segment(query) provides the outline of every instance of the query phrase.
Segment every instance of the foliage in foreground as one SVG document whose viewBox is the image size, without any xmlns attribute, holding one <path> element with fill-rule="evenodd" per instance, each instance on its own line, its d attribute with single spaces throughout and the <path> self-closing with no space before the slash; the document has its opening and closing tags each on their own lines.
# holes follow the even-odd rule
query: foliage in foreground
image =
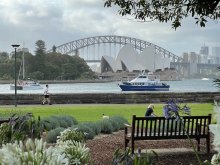
<svg viewBox="0 0 220 165">
<path fill-rule="evenodd" d="M 68 137 L 69 136 L 76 140 L 78 138 L 92 139 L 97 135 L 101 133 L 108 134 L 112 134 L 110 133 L 118 131 L 124 128 L 124 124 L 129 122 L 126 119 L 121 116 L 113 116 L 108 119 L 103 119 L 96 122 L 83 122 L 68 128 L 67 129 L 65 128 L 58 127 L 49 131 L 47 134 L 47 135 L 46 139 L 48 143 L 55 143 L 59 137 L 62 131 L 67 130 L 65 131 L 69 133 Z"/>
<path fill-rule="evenodd" d="M 68 128 L 69 129 L 66 129 L 59 134 L 61 135 L 57 137 L 57 143 L 68 141 L 74 141 L 81 142 L 85 142 L 85 135 L 84 133 L 79 131 L 75 128 L 76 129 L 72 129 Z"/>
<path fill-rule="evenodd" d="M 153 156 L 148 155 L 150 154 L 144 153 L 146 154 L 141 154 L 141 150 L 138 150 L 138 153 L 133 155 L 132 156 L 131 151 L 130 149 L 126 149 L 126 151 L 122 151 L 118 149 L 117 149 L 114 154 L 113 157 L 112 164 L 115 165 L 154 165 L 155 163 L 153 161 Z M 156 157 L 157 159 L 157 155 L 154 151 L 153 153 L 154 153 Z"/>
<path fill-rule="evenodd" d="M 61 164 L 68 165 L 68 160 L 63 153 L 59 151 L 52 147 L 47 148 L 46 144 L 42 139 L 40 140 L 35 139 L 35 141 L 28 139 L 25 143 L 21 141 L 20 142 L 16 141 L 15 143 L 10 143 L 4 144 L 0 150 L 0 159 L 1 165 L 10 165 L 15 164 L 19 165 L 28 164 L 32 164 L 39 165 L 43 164 L 54 165 L 59 165 Z"/>
<path fill-rule="evenodd" d="M 136 1 L 128 0 L 106 0 L 105 4 L 104 6 L 108 7 L 112 7 L 112 5 L 118 6 L 119 10 L 118 11 L 120 15 L 124 16 L 129 15 L 134 16 L 135 19 L 143 21 L 152 21 L 156 20 L 160 22 L 165 22 L 172 21 L 172 27 L 176 29 L 177 28 L 181 26 L 181 22 L 184 18 L 191 17 L 195 19 L 196 23 L 200 25 L 201 27 L 205 27 L 207 20 L 218 20 L 220 17 L 219 13 L 220 9 L 220 7 L 219 0 L 186 0 L 182 1 L 172 0 L 134 0 Z"/>
<path fill-rule="evenodd" d="M 38 140 L 38 139 L 33 140 L 28 138 L 26 142 L 19 141 L 19 142 L 3 144 L 2 148 L 0 150 L 0 165 L 14 165 L 12 164 L 21 165 L 27 164 L 42 165 L 46 164 L 49 165 L 68 165 L 83 164 L 88 163 L 89 159 L 89 148 L 86 147 L 85 144 L 75 141 L 59 141 L 55 147 L 49 146 L 51 147 L 48 147 L 46 142 L 45 141 L 44 143 L 42 139 Z"/>
<path fill-rule="evenodd" d="M 10 120 L 9 121 L 0 125 L 0 146 L 3 144 L 17 141 L 22 140 L 24 140 L 28 138 L 35 138 L 35 137 L 39 138 L 41 133 L 43 130 L 43 128 L 40 122 L 40 118 L 39 118 L 36 120 L 32 114 L 33 113 L 28 113 L 24 115 L 13 114 L 8 120 Z"/>
<path fill-rule="evenodd" d="M 212 159 L 211 160 L 211 164 L 214 165 L 219 165 L 220 163 L 220 107 L 219 103 L 215 103 L 214 111 L 216 115 L 217 121 L 217 123 L 215 124 L 211 124 L 209 128 L 210 128 L 210 130 L 214 135 L 214 142 L 213 140 L 214 149 L 217 153 L 213 155 Z"/>
<path fill-rule="evenodd" d="M 64 155 L 68 155 L 69 160 L 70 164 L 76 164 L 87 163 L 89 160 L 89 148 L 86 147 L 84 143 L 85 141 L 85 135 L 81 132 L 76 129 L 72 129 L 68 128 L 60 133 L 60 136 L 57 137 L 57 142 L 58 148 L 59 148 L 66 154 Z"/>
</svg>

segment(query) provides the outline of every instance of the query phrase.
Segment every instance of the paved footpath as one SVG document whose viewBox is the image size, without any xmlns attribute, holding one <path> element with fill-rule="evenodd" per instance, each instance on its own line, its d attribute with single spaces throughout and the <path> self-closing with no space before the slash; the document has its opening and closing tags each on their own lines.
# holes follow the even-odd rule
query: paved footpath
<svg viewBox="0 0 220 165">
<path fill-rule="evenodd" d="M 21 105 L 17 105 L 17 108 L 28 107 L 28 106 L 32 107 L 37 106 L 35 107 L 42 106 L 54 106 L 58 107 L 69 106 L 89 106 L 87 105 L 92 106 L 97 106 L 110 105 L 114 105 L 112 104 L 54 104 L 50 105 L 46 104 L 45 105 L 37 104 L 25 104 L 27 105 L 23 104 Z M 9 108 L 15 108 L 15 106 L 13 105 L 0 105 L 0 108 L 6 107 Z"/>
</svg>

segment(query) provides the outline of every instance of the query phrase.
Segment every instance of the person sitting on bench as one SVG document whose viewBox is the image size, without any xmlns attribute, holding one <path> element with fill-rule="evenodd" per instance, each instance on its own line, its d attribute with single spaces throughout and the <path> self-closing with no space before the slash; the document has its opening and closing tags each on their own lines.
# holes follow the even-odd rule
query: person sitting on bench
<svg viewBox="0 0 220 165">
<path fill-rule="evenodd" d="M 156 115 L 154 113 L 154 105 L 152 104 L 150 104 L 147 109 L 145 115 L 145 117 L 156 117 Z"/>
</svg>

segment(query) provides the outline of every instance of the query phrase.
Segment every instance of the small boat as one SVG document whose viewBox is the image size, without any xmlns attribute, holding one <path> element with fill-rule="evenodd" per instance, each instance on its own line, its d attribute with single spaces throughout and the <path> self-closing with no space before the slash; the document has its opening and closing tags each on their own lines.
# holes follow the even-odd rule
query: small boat
<svg viewBox="0 0 220 165">
<path fill-rule="evenodd" d="M 209 78 L 202 78 L 202 80 L 209 80 Z"/>
<path fill-rule="evenodd" d="M 33 80 L 29 79 L 27 80 L 23 80 L 18 82 L 17 85 L 17 90 L 34 90 L 43 89 L 43 87 L 37 82 Z M 10 87 L 11 90 L 14 90 L 15 89 L 15 85 L 13 84 L 11 84 Z"/>
<path fill-rule="evenodd" d="M 34 90 L 43 89 L 43 87 L 39 84 L 40 83 L 34 80 L 29 79 L 31 78 L 26 79 L 25 76 L 24 57 L 24 52 L 23 50 L 22 61 L 19 71 L 18 79 L 16 84 L 17 84 L 16 86 L 17 90 Z M 10 90 L 14 90 L 15 88 L 15 84 L 10 84 Z M 21 72 L 22 69 L 22 79 L 24 80 L 20 80 L 19 78 L 21 74 L 20 72 Z"/>
<path fill-rule="evenodd" d="M 123 90 L 121 91 L 169 91 L 170 86 L 165 83 L 162 83 L 160 80 L 160 76 L 158 75 L 154 75 L 151 73 L 147 74 L 143 73 L 142 74 L 130 81 L 127 81 L 118 83 L 119 87 Z"/>
</svg>

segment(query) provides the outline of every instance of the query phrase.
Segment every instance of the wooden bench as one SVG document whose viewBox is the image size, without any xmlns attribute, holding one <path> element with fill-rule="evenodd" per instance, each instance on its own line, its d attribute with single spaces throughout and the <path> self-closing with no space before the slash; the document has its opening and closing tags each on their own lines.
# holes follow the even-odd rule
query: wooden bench
<svg viewBox="0 0 220 165">
<path fill-rule="evenodd" d="M 207 153 L 210 153 L 210 139 L 209 124 L 211 124 L 211 114 L 207 115 L 209 116 L 184 116 L 181 121 L 179 120 L 175 120 L 174 118 L 170 119 L 166 119 L 163 117 L 136 117 L 136 115 L 133 115 L 132 120 L 132 125 L 125 125 L 125 150 L 128 146 L 129 141 L 131 141 L 131 147 L 132 155 L 134 152 L 134 142 L 140 140 L 155 140 L 178 139 L 187 139 L 188 137 L 192 139 L 196 139 L 197 141 L 197 150 L 200 151 L 200 139 L 204 138 L 206 139 L 206 143 Z"/>
</svg>

